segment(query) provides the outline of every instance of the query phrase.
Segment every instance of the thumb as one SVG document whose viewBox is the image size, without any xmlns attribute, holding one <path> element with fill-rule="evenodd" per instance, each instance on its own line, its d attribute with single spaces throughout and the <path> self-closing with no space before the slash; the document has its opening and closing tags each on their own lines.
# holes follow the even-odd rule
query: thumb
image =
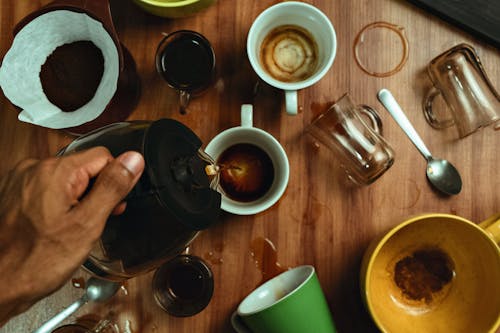
<svg viewBox="0 0 500 333">
<path fill-rule="evenodd" d="M 137 182 L 143 172 L 145 163 L 141 153 L 130 151 L 124 153 L 113 160 L 101 171 L 97 177 L 95 182 L 90 191 L 81 201 L 75 209 L 77 213 L 82 214 L 86 221 L 85 224 L 92 228 L 96 224 L 102 228 L 105 222 L 113 210 L 123 199 L 130 191 Z"/>
</svg>

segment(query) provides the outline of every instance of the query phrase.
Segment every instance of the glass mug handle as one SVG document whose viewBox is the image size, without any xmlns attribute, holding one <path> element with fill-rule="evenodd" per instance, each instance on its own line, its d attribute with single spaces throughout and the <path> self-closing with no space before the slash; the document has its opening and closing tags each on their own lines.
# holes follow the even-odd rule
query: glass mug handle
<svg viewBox="0 0 500 333">
<path fill-rule="evenodd" d="M 181 90 L 179 91 L 180 109 L 179 108 L 180 114 L 184 114 L 183 115 L 187 113 L 187 108 L 191 98 L 191 96 L 187 91 Z"/>
<path fill-rule="evenodd" d="M 370 121 L 371 123 L 371 127 L 377 134 L 382 135 L 382 122 L 376 110 L 369 106 L 364 104 L 358 106 L 360 112 L 364 114 Z"/>
<path fill-rule="evenodd" d="M 451 118 L 443 120 L 439 120 L 434 113 L 432 107 L 433 102 L 436 96 L 440 95 L 441 93 L 435 86 L 431 86 L 433 87 L 429 90 L 424 99 L 423 106 L 424 115 L 427 121 L 433 128 L 440 129 L 446 128 L 451 126 L 454 124 L 454 120 Z"/>
</svg>

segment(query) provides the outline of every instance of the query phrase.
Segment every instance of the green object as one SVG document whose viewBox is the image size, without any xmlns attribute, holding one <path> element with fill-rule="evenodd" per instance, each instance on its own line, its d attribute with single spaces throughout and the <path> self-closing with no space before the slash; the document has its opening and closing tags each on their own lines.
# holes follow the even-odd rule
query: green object
<svg viewBox="0 0 500 333">
<path fill-rule="evenodd" d="M 283 273 L 262 285 L 250 294 L 240 305 L 237 312 L 238 316 L 248 329 L 234 327 L 241 333 L 250 331 L 254 333 L 303 333 L 307 332 L 322 333 L 336 333 L 333 320 L 314 268 L 310 266 L 300 266 Z"/>
<path fill-rule="evenodd" d="M 177 18 L 182 17 L 191 16 L 202 10 L 207 8 L 216 2 L 216 0 L 133 0 L 136 4 L 144 10 L 154 15 L 170 18 Z"/>
</svg>

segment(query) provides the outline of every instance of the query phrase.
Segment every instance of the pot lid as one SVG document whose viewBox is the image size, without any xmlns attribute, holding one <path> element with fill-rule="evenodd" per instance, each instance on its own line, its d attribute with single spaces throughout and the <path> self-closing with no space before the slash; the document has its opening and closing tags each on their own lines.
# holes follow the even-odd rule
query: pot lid
<svg viewBox="0 0 500 333">
<path fill-rule="evenodd" d="M 202 144 L 201 140 L 187 127 L 178 121 L 171 119 L 161 119 L 152 123 L 146 134 L 144 144 L 144 154 L 147 172 L 151 182 L 151 186 L 164 206 L 182 223 L 195 230 L 205 229 L 217 220 L 219 215 L 221 202 L 221 195 L 210 187 L 210 180 L 205 171 L 206 162 L 200 158 L 198 152 Z"/>
</svg>

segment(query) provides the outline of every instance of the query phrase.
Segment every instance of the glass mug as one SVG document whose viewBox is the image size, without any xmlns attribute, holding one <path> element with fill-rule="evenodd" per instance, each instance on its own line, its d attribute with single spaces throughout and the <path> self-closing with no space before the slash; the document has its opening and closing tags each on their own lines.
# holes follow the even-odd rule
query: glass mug
<svg viewBox="0 0 500 333">
<path fill-rule="evenodd" d="M 152 287 L 153 295 L 157 303 L 161 308 L 172 316 L 183 317 L 192 316 L 200 312 L 209 304 L 213 294 L 214 286 L 213 274 L 209 266 L 199 257 L 187 254 L 183 254 L 169 261 L 158 269 L 155 273 L 152 280 Z"/>
<path fill-rule="evenodd" d="M 455 125 L 458 131 L 459 137 L 462 138 L 474 132 L 481 127 L 486 126 L 500 119 L 500 97 L 489 80 L 478 56 L 473 47 L 467 44 L 460 44 L 444 52 L 432 60 L 427 67 L 428 73 L 433 85 L 423 100 L 423 108 L 426 119 L 431 126 L 437 129 L 442 129 Z M 437 95 L 442 95 L 451 112 L 451 118 L 445 119 L 438 119 L 432 108 L 433 100 Z"/>
<path fill-rule="evenodd" d="M 209 41 L 202 35 L 194 31 L 186 30 L 181 30 L 169 34 L 165 34 L 157 49 L 155 58 L 156 68 L 168 85 L 179 92 L 180 102 L 180 113 L 185 114 L 192 95 L 193 96 L 198 95 L 205 91 L 213 83 L 215 76 L 215 53 Z"/>
<path fill-rule="evenodd" d="M 331 107 L 325 112 L 319 115 L 306 129 L 313 137 L 326 146 L 340 158 L 342 167 L 350 180 L 359 185 L 368 185 L 372 183 L 394 164 L 394 151 L 381 135 L 381 121 L 376 111 L 367 105 L 355 105 L 346 93 Z M 370 120 L 370 125 L 361 118 L 362 114 Z"/>
<path fill-rule="evenodd" d="M 86 319 L 80 320 L 76 323 L 64 325 L 57 328 L 50 333 L 120 333 L 119 327 L 115 321 L 115 313 L 111 313 L 105 318 L 100 320 L 90 319 Z"/>
</svg>

